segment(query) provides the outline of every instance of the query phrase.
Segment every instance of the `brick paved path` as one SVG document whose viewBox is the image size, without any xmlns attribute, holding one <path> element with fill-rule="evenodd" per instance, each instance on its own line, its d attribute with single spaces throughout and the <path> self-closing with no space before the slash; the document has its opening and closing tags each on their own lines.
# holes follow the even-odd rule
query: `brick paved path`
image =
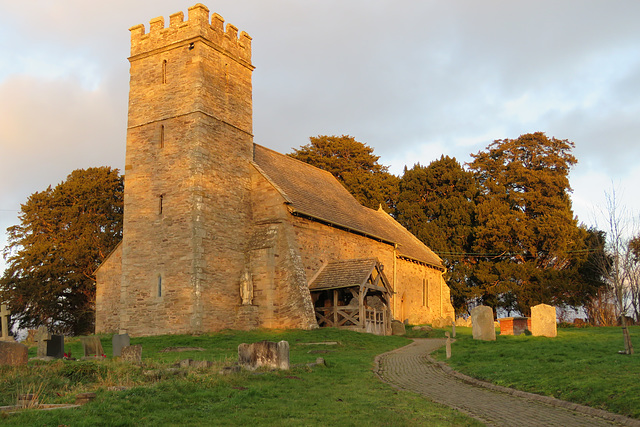
<svg viewBox="0 0 640 427">
<path fill-rule="evenodd" d="M 412 344 L 377 357 L 376 371 L 382 380 L 403 389 L 419 393 L 431 400 L 459 410 L 488 425 L 503 426 L 607 426 L 624 424 L 629 425 L 640 425 L 639 421 L 583 407 L 583 411 L 598 412 L 608 418 L 617 421 L 617 423 L 560 406 L 578 407 L 578 405 L 519 392 L 514 392 L 523 396 L 513 395 L 511 389 L 506 393 L 469 383 L 477 380 L 465 381 L 445 371 L 440 365 L 429 359 L 426 355 L 445 344 L 445 339 L 416 339 Z M 535 399 L 556 401 L 549 404 Z"/>
</svg>

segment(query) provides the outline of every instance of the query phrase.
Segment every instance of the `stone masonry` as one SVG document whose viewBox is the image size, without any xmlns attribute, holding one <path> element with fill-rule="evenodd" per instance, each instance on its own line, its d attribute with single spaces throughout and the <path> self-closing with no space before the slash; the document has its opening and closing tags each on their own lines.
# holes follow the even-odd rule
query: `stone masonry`
<svg viewBox="0 0 640 427">
<path fill-rule="evenodd" d="M 96 272 L 96 333 L 125 331 L 132 336 L 213 331 L 229 328 L 317 328 L 315 312 L 308 284 L 325 262 L 342 259 L 377 258 L 383 265 L 396 293 L 389 309 L 395 318 L 424 324 L 436 318 L 454 318 L 448 288 L 442 277 L 444 270 L 440 259 L 387 214 L 352 205 L 355 200 L 347 193 L 331 194 L 295 180 L 302 175 L 318 175 L 328 189 L 336 188 L 329 173 L 312 172 L 311 166 L 295 164 L 303 173 L 279 175 L 275 169 L 266 174 L 261 165 L 290 165 L 288 158 L 253 143 L 251 38 L 200 3 L 188 9 L 187 17 L 181 12 L 171 15 L 167 24 L 162 17 L 151 19 L 148 33 L 143 25 L 131 27 L 130 82 L 126 156 L 123 240 Z M 359 225 L 349 228 L 314 211 L 306 216 L 294 212 L 310 200 L 329 212 L 359 212 Z M 251 300 L 241 298 L 240 287 L 251 286 Z M 322 199 L 328 197 L 338 205 L 325 206 Z M 288 194 L 280 187 L 285 183 L 293 186 Z"/>
</svg>

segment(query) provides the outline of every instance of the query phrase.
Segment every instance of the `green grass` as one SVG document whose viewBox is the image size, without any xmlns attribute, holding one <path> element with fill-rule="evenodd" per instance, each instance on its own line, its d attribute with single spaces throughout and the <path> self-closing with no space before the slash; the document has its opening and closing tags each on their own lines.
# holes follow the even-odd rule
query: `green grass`
<svg viewBox="0 0 640 427">
<path fill-rule="evenodd" d="M 446 362 L 453 368 L 470 376 L 501 385 L 594 407 L 640 419 L 640 340 L 640 326 L 629 327 L 636 355 L 621 355 L 616 352 L 624 349 L 622 330 L 618 327 L 558 329 L 558 336 L 554 338 L 536 337 L 523 335 L 515 336 L 498 336 L 495 342 L 472 340 L 470 328 L 457 328 L 457 340 L 452 346 L 452 358 Z M 444 350 L 440 349 L 433 355 L 440 360 L 444 360 Z"/>
<path fill-rule="evenodd" d="M 480 425 L 474 421 L 450 409 L 434 404 L 415 394 L 396 390 L 378 380 L 372 372 L 373 359 L 376 355 L 407 344 L 408 339 L 400 337 L 379 337 L 367 334 L 329 329 L 312 331 L 263 331 L 247 332 L 229 331 L 198 336 L 169 336 L 132 338 L 132 344 L 143 344 L 143 367 L 138 367 L 110 359 L 98 362 L 55 361 L 50 363 L 31 361 L 27 367 L 0 367 L 0 405 L 14 404 L 17 393 L 36 391 L 42 403 L 70 403 L 78 392 L 97 391 L 96 400 L 80 408 L 50 411 L 29 410 L 13 415 L 0 414 L 0 425 L 134 426 L 147 425 L 338 425 L 354 426 L 367 425 Z M 290 342 L 292 364 L 304 364 L 315 361 L 317 357 L 325 357 L 328 366 L 296 367 L 289 371 L 266 372 L 243 372 L 225 376 L 218 375 L 218 368 L 232 364 L 236 360 L 238 343 L 265 340 Z M 214 369 L 189 369 L 178 374 L 170 370 L 173 363 L 184 358 L 215 361 Z M 205 347 L 203 352 L 159 353 L 164 347 Z M 76 356 L 81 352 L 80 340 L 70 340 L 65 347 Z M 111 354 L 111 336 L 104 336 L 102 340 L 105 353 Z M 299 344 L 323 341 L 339 341 L 337 346 Z M 124 391 L 109 391 L 109 386 L 127 386 Z"/>
</svg>

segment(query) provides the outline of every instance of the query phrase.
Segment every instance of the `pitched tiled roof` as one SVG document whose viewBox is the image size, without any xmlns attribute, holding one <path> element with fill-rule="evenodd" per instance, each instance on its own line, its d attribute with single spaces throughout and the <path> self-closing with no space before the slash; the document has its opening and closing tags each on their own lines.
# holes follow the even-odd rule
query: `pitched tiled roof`
<svg viewBox="0 0 640 427">
<path fill-rule="evenodd" d="M 293 158 L 258 145 L 254 143 L 254 163 L 260 171 L 278 190 L 283 196 L 293 212 L 360 233 L 379 240 L 397 244 L 401 256 L 442 268 L 442 260 L 424 244 L 382 210 L 372 210 L 361 205 L 330 173 Z"/>
<path fill-rule="evenodd" d="M 376 259 L 371 258 L 369 259 L 361 259 L 337 261 L 327 263 L 309 285 L 310 290 L 332 289 L 364 285 L 371 274 L 377 262 Z"/>
</svg>

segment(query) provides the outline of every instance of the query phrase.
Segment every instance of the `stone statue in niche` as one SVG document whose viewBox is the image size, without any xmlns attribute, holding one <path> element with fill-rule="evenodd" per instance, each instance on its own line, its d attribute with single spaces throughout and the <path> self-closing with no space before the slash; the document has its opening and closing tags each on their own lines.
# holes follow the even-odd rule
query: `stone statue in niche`
<svg viewBox="0 0 640 427">
<path fill-rule="evenodd" d="M 240 284 L 240 294 L 242 301 L 242 305 L 252 305 L 253 295 L 253 286 L 251 274 L 248 269 L 245 269 L 241 277 Z"/>
</svg>

